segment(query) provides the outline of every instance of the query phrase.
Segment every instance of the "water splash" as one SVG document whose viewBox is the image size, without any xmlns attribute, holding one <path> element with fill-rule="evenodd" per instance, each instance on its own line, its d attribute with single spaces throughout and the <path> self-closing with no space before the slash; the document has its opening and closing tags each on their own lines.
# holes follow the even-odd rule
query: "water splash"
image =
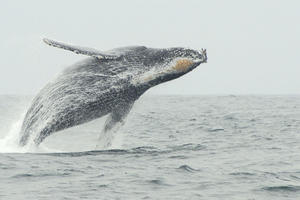
<svg viewBox="0 0 300 200">
<path fill-rule="evenodd" d="M 26 113 L 22 114 L 20 118 L 13 123 L 9 129 L 5 134 L 3 132 L 4 137 L 0 139 L 0 153 L 67 153 L 71 152 L 69 151 L 58 149 L 52 146 L 50 148 L 46 146 L 48 144 L 43 144 L 43 143 L 38 146 L 34 144 L 33 140 L 30 140 L 28 144 L 24 146 L 20 146 L 19 144 L 20 136 L 21 138 L 20 132 L 25 114 Z M 121 149 L 123 141 L 123 136 L 121 135 L 123 134 L 118 131 L 119 127 L 118 125 L 112 132 L 106 133 L 109 135 L 105 137 L 107 138 L 101 138 L 100 141 L 100 145 L 98 144 L 97 150 L 117 149 Z M 96 149 L 92 149 L 90 150 L 94 150 Z"/>
<path fill-rule="evenodd" d="M 37 147 L 32 143 L 29 144 L 23 147 L 19 145 L 20 133 L 22 125 L 23 120 L 25 116 L 24 112 L 19 119 L 14 123 L 11 126 L 11 127 L 5 136 L 5 137 L 0 139 L 0 153 L 42 153 L 59 152 L 63 152 L 59 150 L 57 150 L 49 149 L 49 148 L 43 145 L 41 145 Z"/>
<path fill-rule="evenodd" d="M 22 123 L 24 117 L 24 113 L 21 118 L 14 123 L 12 125 L 10 129 L 4 138 L 0 139 L 0 152 L 3 153 L 23 153 L 28 151 L 27 147 L 20 147 L 18 144 L 19 134 L 21 129 Z"/>
<path fill-rule="evenodd" d="M 119 131 L 124 122 L 118 122 L 112 129 L 107 131 L 103 130 L 100 134 L 98 141 L 95 148 L 97 150 L 116 149 L 121 149 L 123 141 L 123 134 L 120 134 L 120 131 Z"/>
</svg>

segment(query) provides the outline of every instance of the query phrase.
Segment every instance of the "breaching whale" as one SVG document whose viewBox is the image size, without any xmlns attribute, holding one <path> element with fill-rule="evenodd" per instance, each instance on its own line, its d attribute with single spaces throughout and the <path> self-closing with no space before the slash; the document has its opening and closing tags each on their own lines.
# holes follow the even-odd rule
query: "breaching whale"
<svg viewBox="0 0 300 200">
<path fill-rule="evenodd" d="M 146 91 L 150 88 L 161 83 L 175 79 L 191 71 L 201 64 L 207 62 L 206 50 L 198 51 L 182 47 L 160 49 L 156 48 L 148 48 L 144 46 L 139 46 L 118 48 L 108 51 L 99 51 L 94 49 L 75 46 L 66 44 L 48 39 L 42 40 L 48 45 L 71 51 L 78 54 L 89 56 L 90 57 L 67 68 L 55 79 L 47 84 L 38 94 L 33 100 L 26 114 L 21 128 L 19 144 L 23 146 L 31 142 L 38 146 L 46 137 L 55 132 L 78 125 L 82 124 L 109 114 L 100 136 L 104 137 L 115 125 L 123 121 L 137 99 Z"/>
</svg>

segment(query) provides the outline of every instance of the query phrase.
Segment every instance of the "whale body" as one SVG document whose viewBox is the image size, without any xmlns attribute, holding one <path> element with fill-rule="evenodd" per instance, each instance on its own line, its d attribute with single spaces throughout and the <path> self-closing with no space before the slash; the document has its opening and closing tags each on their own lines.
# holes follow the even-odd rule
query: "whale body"
<svg viewBox="0 0 300 200">
<path fill-rule="evenodd" d="M 103 136 L 116 126 L 116 124 L 123 122 L 136 100 L 146 91 L 150 88 L 161 83 L 175 79 L 191 71 L 201 64 L 207 62 L 206 50 L 197 51 L 192 49 L 176 47 L 163 49 L 149 48 L 142 46 L 127 47 L 119 48 L 104 52 L 89 48 L 73 46 L 47 39 L 43 39 L 46 44 L 88 56 L 89 57 L 67 68 L 52 81 L 47 84 L 37 95 L 33 100 L 26 114 L 21 128 L 19 144 L 22 146 L 26 145 L 31 141 L 34 145 L 38 145 L 48 136 L 61 130 L 85 123 L 109 114 L 101 134 Z"/>
</svg>

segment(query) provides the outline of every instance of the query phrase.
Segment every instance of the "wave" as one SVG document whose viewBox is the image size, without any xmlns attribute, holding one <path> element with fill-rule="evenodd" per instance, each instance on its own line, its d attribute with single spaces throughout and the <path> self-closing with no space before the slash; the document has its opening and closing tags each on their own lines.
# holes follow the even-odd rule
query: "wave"
<svg viewBox="0 0 300 200">
<path fill-rule="evenodd" d="M 191 167 L 188 165 L 181 165 L 178 169 L 188 172 L 194 172 L 201 171 L 199 169 L 195 169 Z"/>
<path fill-rule="evenodd" d="M 67 176 L 71 175 L 71 173 L 65 172 L 63 173 L 42 173 L 34 174 L 28 173 L 18 174 L 11 177 L 12 178 L 18 179 L 23 178 L 33 178 L 48 177 L 52 177 L 52 176 L 56 177 Z"/>
<path fill-rule="evenodd" d="M 267 191 L 274 192 L 299 192 L 300 190 L 300 186 L 286 185 L 288 186 L 279 186 L 263 187 L 262 189 Z"/>
<path fill-rule="evenodd" d="M 189 150 L 190 151 L 195 151 L 204 149 L 203 145 L 198 144 L 194 144 L 188 143 L 189 144 L 185 144 L 176 146 L 170 146 L 166 149 L 161 149 L 151 146 L 143 146 L 130 149 L 116 149 L 100 150 L 96 150 L 77 152 L 60 152 L 44 153 L 40 153 L 40 154 L 52 156 L 65 157 L 75 157 L 86 156 L 107 155 L 111 154 L 114 155 L 126 155 L 130 154 L 141 155 L 147 155 L 168 154 L 183 151 Z"/>
</svg>

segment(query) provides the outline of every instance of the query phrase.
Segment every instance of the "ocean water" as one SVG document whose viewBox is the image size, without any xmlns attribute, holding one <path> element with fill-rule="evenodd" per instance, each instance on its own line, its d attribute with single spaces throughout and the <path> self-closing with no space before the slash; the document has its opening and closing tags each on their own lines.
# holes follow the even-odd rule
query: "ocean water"
<svg viewBox="0 0 300 200">
<path fill-rule="evenodd" d="M 96 142 L 103 125 L 105 118 L 56 133 L 46 139 L 39 149 L 22 149 L 15 145 L 24 114 L 31 101 L 31 97 L 23 96 L 0 96 L 0 199 L 71 199 L 190 199 L 202 199 L 206 200 L 221 199 L 239 200 L 270 199 L 300 199 L 300 96 L 144 96 L 137 101 L 127 119 L 125 124 L 119 131 L 110 149 L 102 150 L 95 150 Z"/>
</svg>

